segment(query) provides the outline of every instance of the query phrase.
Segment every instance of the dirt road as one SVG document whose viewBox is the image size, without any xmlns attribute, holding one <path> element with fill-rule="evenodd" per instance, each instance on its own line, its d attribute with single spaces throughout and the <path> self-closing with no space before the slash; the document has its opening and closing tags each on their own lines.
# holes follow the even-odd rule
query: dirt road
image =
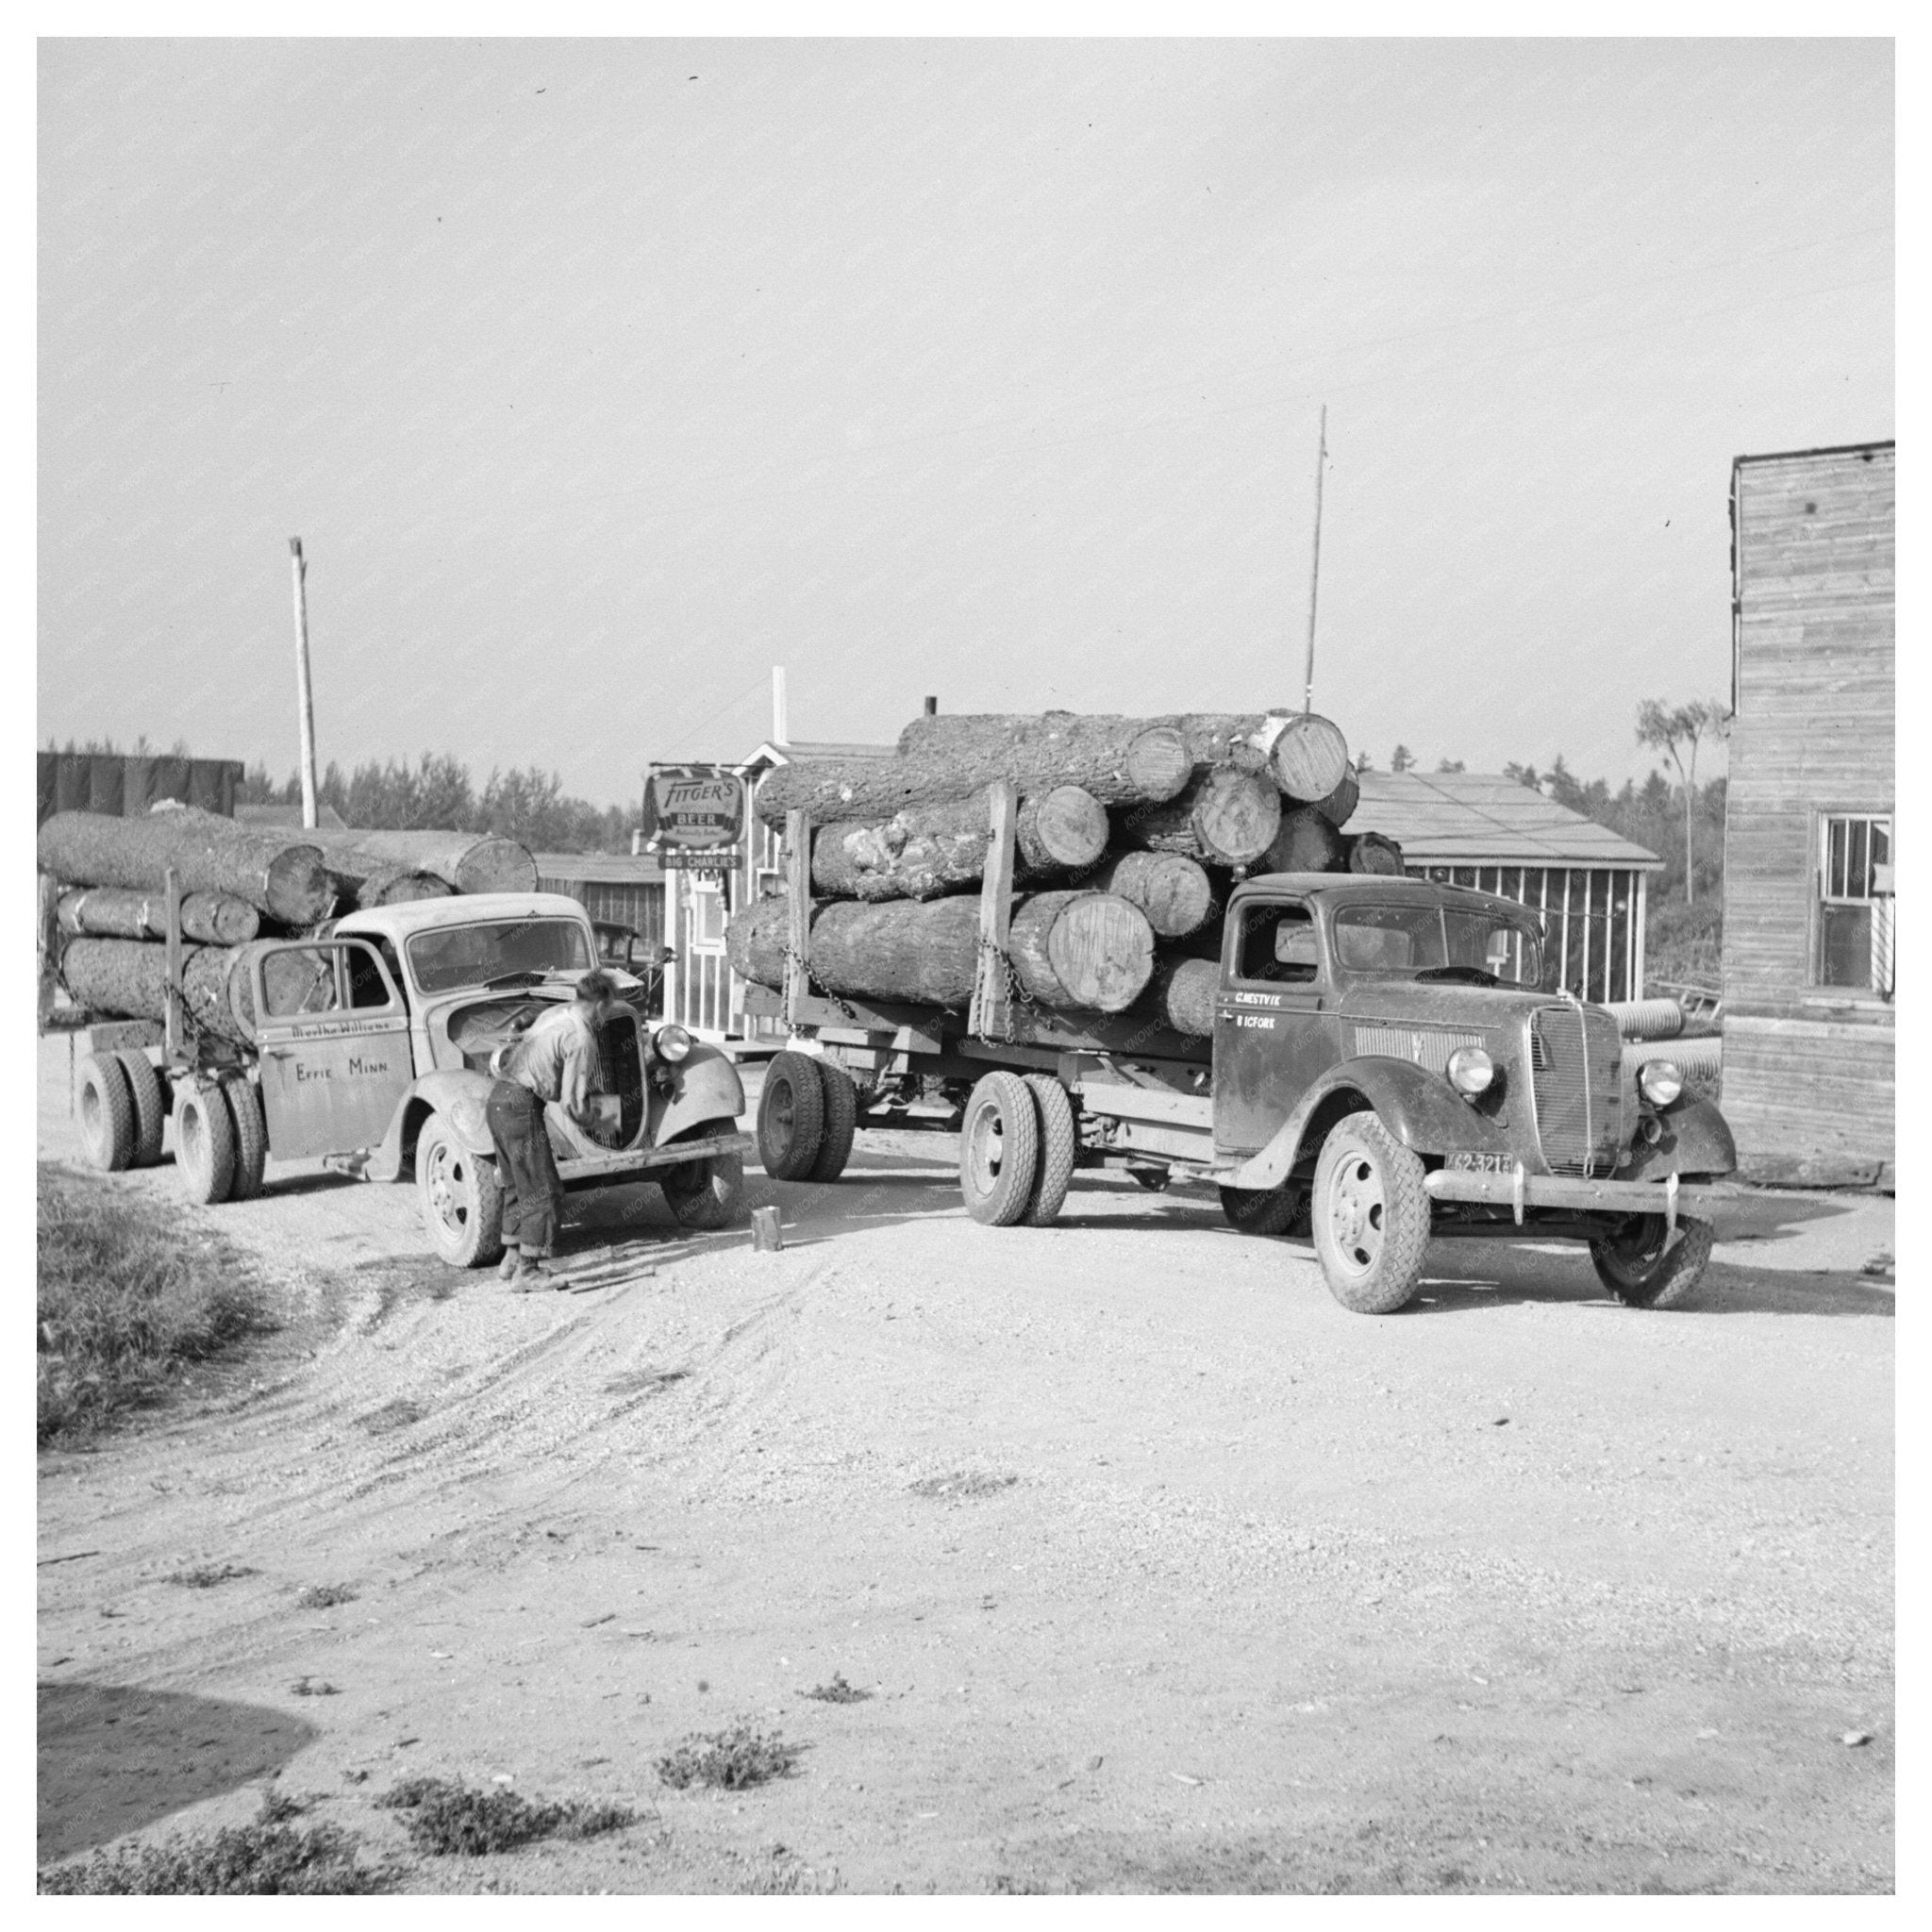
<svg viewBox="0 0 1932 1932">
<path fill-rule="evenodd" d="M 837 1189 L 752 1183 L 784 1212 L 787 1251 L 754 1256 L 743 1232 L 691 1241 L 644 1187 L 603 1203 L 603 1218 L 663 1236 L 657 1275 L 606 1293 L 522 1297 L 425 1262 L 411 1191 L 276 1174 L 257 1203 L 188 1211 L 169 1167 L 104 1183 L 232 1236 L 277 1282 L 291 1324 L 239 1386 L 90 1453 L 42 1458 L 42 1856 L 253 1816 L 267 1774 L 378 1849 L 402 1845 L 394 1816 L 370 1803 L 398 1775 L 430 1772 L 638 1805 L 641 1824 L 611 1839 L 413 1867 L 423 1890 L 1889 1890 L 1893 1878 L 1891 1203 L 1777 1194 L 1736 1208 L 1697 1307 L 1646 1315 L 1609 1303 L 1578 1249 L 1439 1243 L 1420 1303 L 1395 1319 L 1351 1317 L 1329 1299 L 1307 1244 L 1235 1235 L 1209 1194 L 1082 1175 L 1056 1229 L 981 1229 L 959 1208 L 948 1138 L 867 1139 Z M 794 1777 L 728 1797 L 667 1790 L 652 1764 L 684 1737 L 743 1720 L 809 1746 Z M 61 1044 L 42 1047 L 42 1157 L 75 1160 Z M 205 1590 L 165 1580 L 194 1566 L 248 1572 Z M 871 1694 L 849 1704 L 802 1697 L 838 1675 Z M 300 1591 L 346 1584 L 354 1600 L 305 1610 Z"/>
</svg>

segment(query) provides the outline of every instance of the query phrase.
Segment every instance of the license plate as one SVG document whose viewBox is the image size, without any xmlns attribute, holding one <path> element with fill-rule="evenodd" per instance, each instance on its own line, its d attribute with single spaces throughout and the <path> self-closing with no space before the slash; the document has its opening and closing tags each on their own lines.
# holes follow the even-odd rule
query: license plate
<svg viewBox="0 0 1932 1932">
<path fill-rule="evenodd" d="M 1512 1173 L 1517 1163 L 1513 1157 L 1505 1154 L 1458 1152 L 1449 1155 L 1447 1165 L 1456 1170 L 1507 1174 Z"/>
</svg>

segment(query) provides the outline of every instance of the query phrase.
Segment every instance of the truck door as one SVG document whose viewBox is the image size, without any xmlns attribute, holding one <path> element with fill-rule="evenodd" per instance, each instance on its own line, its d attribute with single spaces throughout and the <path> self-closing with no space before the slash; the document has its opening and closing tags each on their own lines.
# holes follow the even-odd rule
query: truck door
<svg viewBox="0 0 1932 1932">
<path fill-rule="evenodd" d="M 260 948 L 250 962 L 263 1099 L 271 1153 L 279 1160 L 354 1151 L 378 1145 L 412 1077 L 408 1011 L 393 979 L 366 941 L 295 941 Z"/>
<path fill-rule="evenodd" d="M 1335 1062 L 1340 1049 L 1333 991 L 1323 960 L 1316 923 L 1306 902 L 1271 898 L 1247 900 L 1226 923 L 1213 1042 L 1215 1144 L 1223 1152 L 1250 1152 L 1263 1147 L 1288 1116 L 1309 1083 Z"/>
</svg>

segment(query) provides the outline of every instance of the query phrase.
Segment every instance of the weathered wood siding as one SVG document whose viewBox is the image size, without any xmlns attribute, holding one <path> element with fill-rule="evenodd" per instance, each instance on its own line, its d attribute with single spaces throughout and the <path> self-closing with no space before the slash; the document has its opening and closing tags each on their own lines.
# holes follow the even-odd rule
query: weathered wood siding
<svg viewBox="0 0 1932 1932">
<path fill-rule="evenodd" d="M 1739 459 L 1733 477 L 1735 645 L 1726 822 L 1724 953 L 1725 1039 L 1724 1104 L 1748 1166 L 1812 1157 L 1890 1161 L 1894 1008 L 1877 995 L 1817 983 L 1819 824 L 1824 813 L 1890 813 L 1894 804 L 1895 449 L 1880 446 Z"/>
</svg>

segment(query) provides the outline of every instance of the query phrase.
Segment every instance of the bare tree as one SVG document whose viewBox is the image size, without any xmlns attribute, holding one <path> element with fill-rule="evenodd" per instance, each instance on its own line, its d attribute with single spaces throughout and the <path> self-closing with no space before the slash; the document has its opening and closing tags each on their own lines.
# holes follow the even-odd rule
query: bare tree
<svg viewBox="0 0 1932 1932">
<path fill-rule="evenodd" d="M 1694 902 L 1692 834 L 1695 807 L 1695 769 L 1701 742 L 1707 737 L 1721 738 L 1730 714 L 1718 700 L 1701 699 L 1673 708 L 1655 699 L 1642 701 L 1639 706 L 1636 735 L 1641 745 L 1665 753 L 1677 770 L 1683 790 L 1687 906 Z"/>
</svg>

